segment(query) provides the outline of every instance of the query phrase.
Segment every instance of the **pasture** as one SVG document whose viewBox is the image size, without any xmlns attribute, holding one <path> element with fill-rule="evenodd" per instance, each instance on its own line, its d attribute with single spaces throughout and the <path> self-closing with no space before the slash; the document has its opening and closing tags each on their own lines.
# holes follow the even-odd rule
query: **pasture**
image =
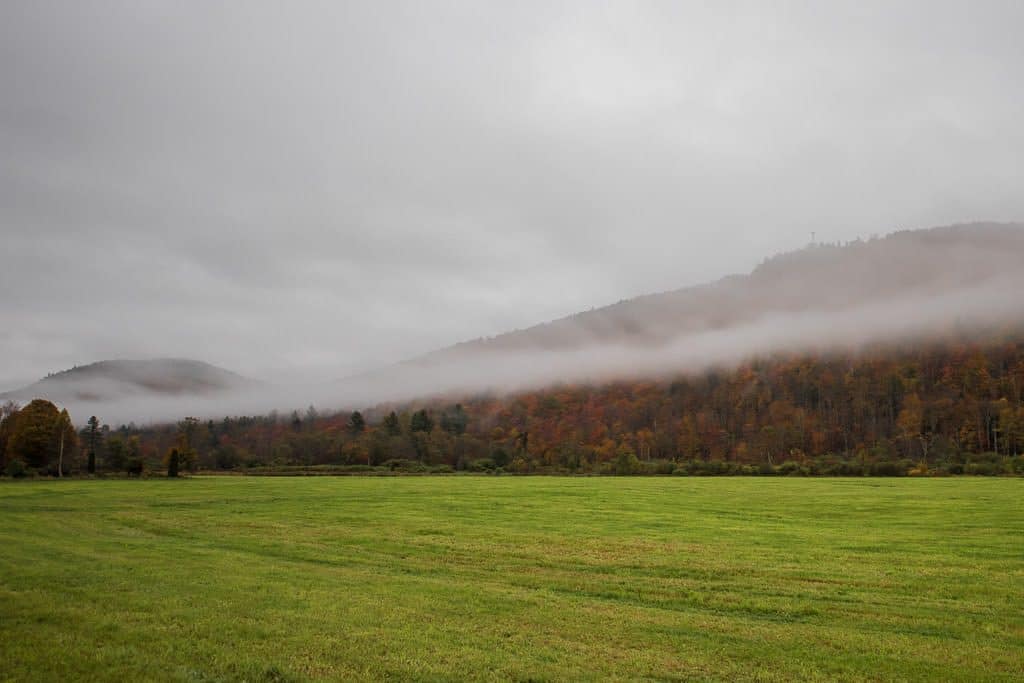
<svg viewBox="0 0 1024 683">
<path fill-rule="evenodd" d="M 513 680 L 1021 680 L 1024 676 L 1024 479 L 578 478 L 453 476 L 447 477 L 202 477 L 184 479 L 0 482 L 0 680 Z"/>
</svg>

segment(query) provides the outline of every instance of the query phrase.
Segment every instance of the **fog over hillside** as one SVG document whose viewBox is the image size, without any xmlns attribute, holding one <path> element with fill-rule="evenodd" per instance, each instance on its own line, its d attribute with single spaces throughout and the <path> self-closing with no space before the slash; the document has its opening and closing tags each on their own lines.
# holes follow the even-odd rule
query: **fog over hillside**
<svg viewBox="0 0 1024 683">
<path fill-rule="evenodd" d="M 255 381 L 200 361 L 185 359 L 153 359 L 149 360 L 105 360 L 52 374 L 31 385 L 0 394 L 0 400 L 26 401 L 39 396 L 60 403 L 101 404 L 108 401 L 121 401 L 166 396 L 196 397 L 254 388 L 259 385 Z"/>
<path fill-rule="evenodd" d="M 866 343 L 932 337 L 956 331 L 962 335 L 989 325 L 1024 321 L 1024 268 L 1024 225 L 974 224 L 915 231 L 902 231 L 881 239 L 855 242 L 844 246 L 813 244 L 804 249 L 769 259 L 747 276 L 729 276 L 711 284 L 645 296 L 501 336 L 461 344 L 413 360 L 394 368 L 360 377 L 352 384 L 371 394 L 394 383 L 415 394 L 451 387 L 464 390 L 525 388 L 558 381 L 598 381 L 705 369 L 710 365 L 736 363 L 752 355 L 784 351 L 852 350 Z"/>
<path fill-rule="evenodd" d="M 1003 277 L 1019 277 L 1024 233 L 1021 225 L 978 224 L 896 233 L 884 239 L 855 242 L 842 246 L 815 243 L 802 250 L 770 258 L 746 277 L 728 277 L 709 285 L 644 296 L 495 338 L 462 345 L 425 359 L 466 351 L 531 350 L 572 350 L 596 344 L 616 344 L 660 347 L 700 333 L 727 331 L 743 325 L 765 324 L 765 317 L 792 316 L 793 323 L 814 312 L 844 318 L 866 315 L 864 309 L 881 305 L 898 306 L 898 300 L 921 305 L 934 298 L 967 295 L 980 287 L 1001 287 Z M 905 314 L 873 324 L 869 334 L 904 327 Z M 979 308 L 999 303 L 978 301 Z M 1009 290 L 1001 298 L 1014 298 Z M 969 314 L 972 306 L 967 305 L 964 314 Z"/>
<path fill-rule="evenodd" d="M 381 401 L 412 399 L 445 393 L 504 392 L 562 382 L 598 382 L 621 378 L 653 377 L 697 371 L 779 351 L 855 350 L 863 344 L 916 338 L 927 342 L 953 333 L 967 336 L 990 327 L 1024 323 L 1024 225 L 981 223 L 915 231 L 901 231 L 886 237 L 842 245 L 812 244 L 802 250 L 770 258 L 748 275 L 727 277 L 710 284 L 640 297 L 493 338 L 470 341 L 371 372 L 333 382 L 232 388 L 225 383 L 216 394 L 187 388 L 177 393 L 133 392 L 126 396 L 111 396 L 109 381 L 101 379 L 92 397 L 84 377 L 76 385 L 77 394 L 64 400 L 77 420 L 95 412 L 111 423 L 171 420 L 187 414 L 207 417 L 289 410 L 315 404 L 319 409 L 362 408 Z"/>
<path fill-rule="evenodd" d="M 275 384 L 319 382 L 370 371 L 475 337 L 490 337 L 639 295 L 712 282 L 730 273 L 749 274 L 764 257 L 818 241 L 843 243 L 872 234 L 982 220 L 1024 221 L 1021 162 L 1024 152 L 1022 2 L 609 2 L 230 2 L 0 2 L 0 224 L 3 228 L 0 311 L 0 391 L 25 386 L 54 371 L 106 359 L 192 358 Z M 618 308 L 497 342 L 518 349 L 566 350 L 606 342 L 668 346 L 682 329 L 696 331 L 751 321 L 763 302 L 740 284 L 635 301 L 619 314 Z M 821 251 L 823 278 L 794 288 L 834 286 L 837 304 L 851 306 Z M 896 282 L 865 282 L 862 297 Z"/>
</svg>

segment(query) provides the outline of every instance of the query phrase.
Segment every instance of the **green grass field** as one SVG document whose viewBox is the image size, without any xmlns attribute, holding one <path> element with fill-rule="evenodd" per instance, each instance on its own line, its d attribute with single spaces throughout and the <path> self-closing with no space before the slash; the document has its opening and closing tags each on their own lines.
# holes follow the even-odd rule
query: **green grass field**
<svg viewBox="0 0 1024 683">
<path fill-rule="evenodd" d="M 262 478 L 226 477 L 183 480 L 25 482 L 0 485 L 0 680 L 258 680 L 643 679 L 666 680 L 1021 680 L 1024 676 L 1024 479 L 517 478 L 513 477 Z"/>
</svg>

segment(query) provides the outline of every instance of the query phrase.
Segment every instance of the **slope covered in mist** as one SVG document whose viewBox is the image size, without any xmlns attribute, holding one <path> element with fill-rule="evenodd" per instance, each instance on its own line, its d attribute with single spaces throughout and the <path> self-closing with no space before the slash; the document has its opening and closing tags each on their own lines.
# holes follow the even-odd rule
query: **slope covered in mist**
<svg viewBox="0 0 1024 683">
<path fill-rule="evenodd" d="M 643 296 L 519 331 L 462 344 L 425 356 L 416 362 L 440 360 L 470 353 L 533 350 L 574 350 L 597 344 L 619 344 L 657 347 L 699 333 L 728 330 L 778 316 L 857 313 L 863 309 L 902 300 L 915 303 L 968 294 L 993 287 L 1003 290 L 1000 299 L 1017 299 L 1001 285 L 1019 281 L 1024 254 L 1024 225 L 974 224 L 925 230 L 897 232 L 887 237 L 842 245 L 818 244 L 768 259 L 747 276 L 729 276 L 711 284 Z M 998 306 L 1005 302 L 979 300 L 948 312 L 970 316 Z M 871 332 L 901 328 L 901 321 L 879 319 Z"/>
<path fill-rule="evenodd" d="M 161 396 L 188 397 L 201 397 L 228 392 L 254 386 L 254 381 L 204 362 L 186 359 L 151 359 L 147 360 L 106 360 L 52 374 L 34 384 L 0 395 L 0 399 L 25 400 L 44 398 L 61 404 L 118 401 L 134 398 L 140 400 Z"/>
<path fill-rule="evenodd" d="M 991 326 L 1024 322 L 1024 224 L 980 223 L 894 233 L 886 237 L 840 245 L 818 244 L 770 258 L 748 275 L 726 277 L 711 284 L 644 296 L 500 336 L 463 343 L 348 381 L 369 391 L 401 380 L 408 391 L 420 392 L 453 388 L 526 388 L 559 381 L 587 381 L 648 376 L 739 362 L 751 355 L 780 351 L 849 350 L 866 343 L 934 337 L 954 332 L 961 336 Z"/>
<path fill-rule="evenodd" d="M 104 362 L 55 376 L 9 396 L 25 399 L 41 395 L 67 405 L 74 418 L 100 411 L 111 422 L 176 420 L 185 415 L 212 417 L 302 409 L 312 404 L 323 410 L 358 408 L 388 401 L 530 390 L 564 382 L 600 384 L 607 381 L 652 378 L 737 365 L 754 356 L 780 352 L 821 353 L 855 351 L 865 344 L 934 342 L 983 338 L 991 329 L 1024 329 L 1024 224 L 980 223 L 894 233 L 886 237 L 840 245 L 818 244 L 770 258 L 748 274 L 729 276 L 710 284 L 643 296 L 504 335 L 462 343 L 372 372 L 318 385 L 255 385 L 229 372 L 191 361 Z"/>
</svg>

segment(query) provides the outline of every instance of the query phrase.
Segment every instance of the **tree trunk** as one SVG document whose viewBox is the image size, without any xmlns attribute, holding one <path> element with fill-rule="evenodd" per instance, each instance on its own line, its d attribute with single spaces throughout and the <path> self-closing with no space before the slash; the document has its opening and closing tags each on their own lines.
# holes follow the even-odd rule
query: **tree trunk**
<svg viewBox="0 0 1024 683">
<path fill-rule="evenodd" d="M 59 450 L 58 467 L 58 477 L 62 479 L 63 473 L 63 463 L 64 441 L 64 435 L 62 430 L 60 438 Z"/>
</svg>

